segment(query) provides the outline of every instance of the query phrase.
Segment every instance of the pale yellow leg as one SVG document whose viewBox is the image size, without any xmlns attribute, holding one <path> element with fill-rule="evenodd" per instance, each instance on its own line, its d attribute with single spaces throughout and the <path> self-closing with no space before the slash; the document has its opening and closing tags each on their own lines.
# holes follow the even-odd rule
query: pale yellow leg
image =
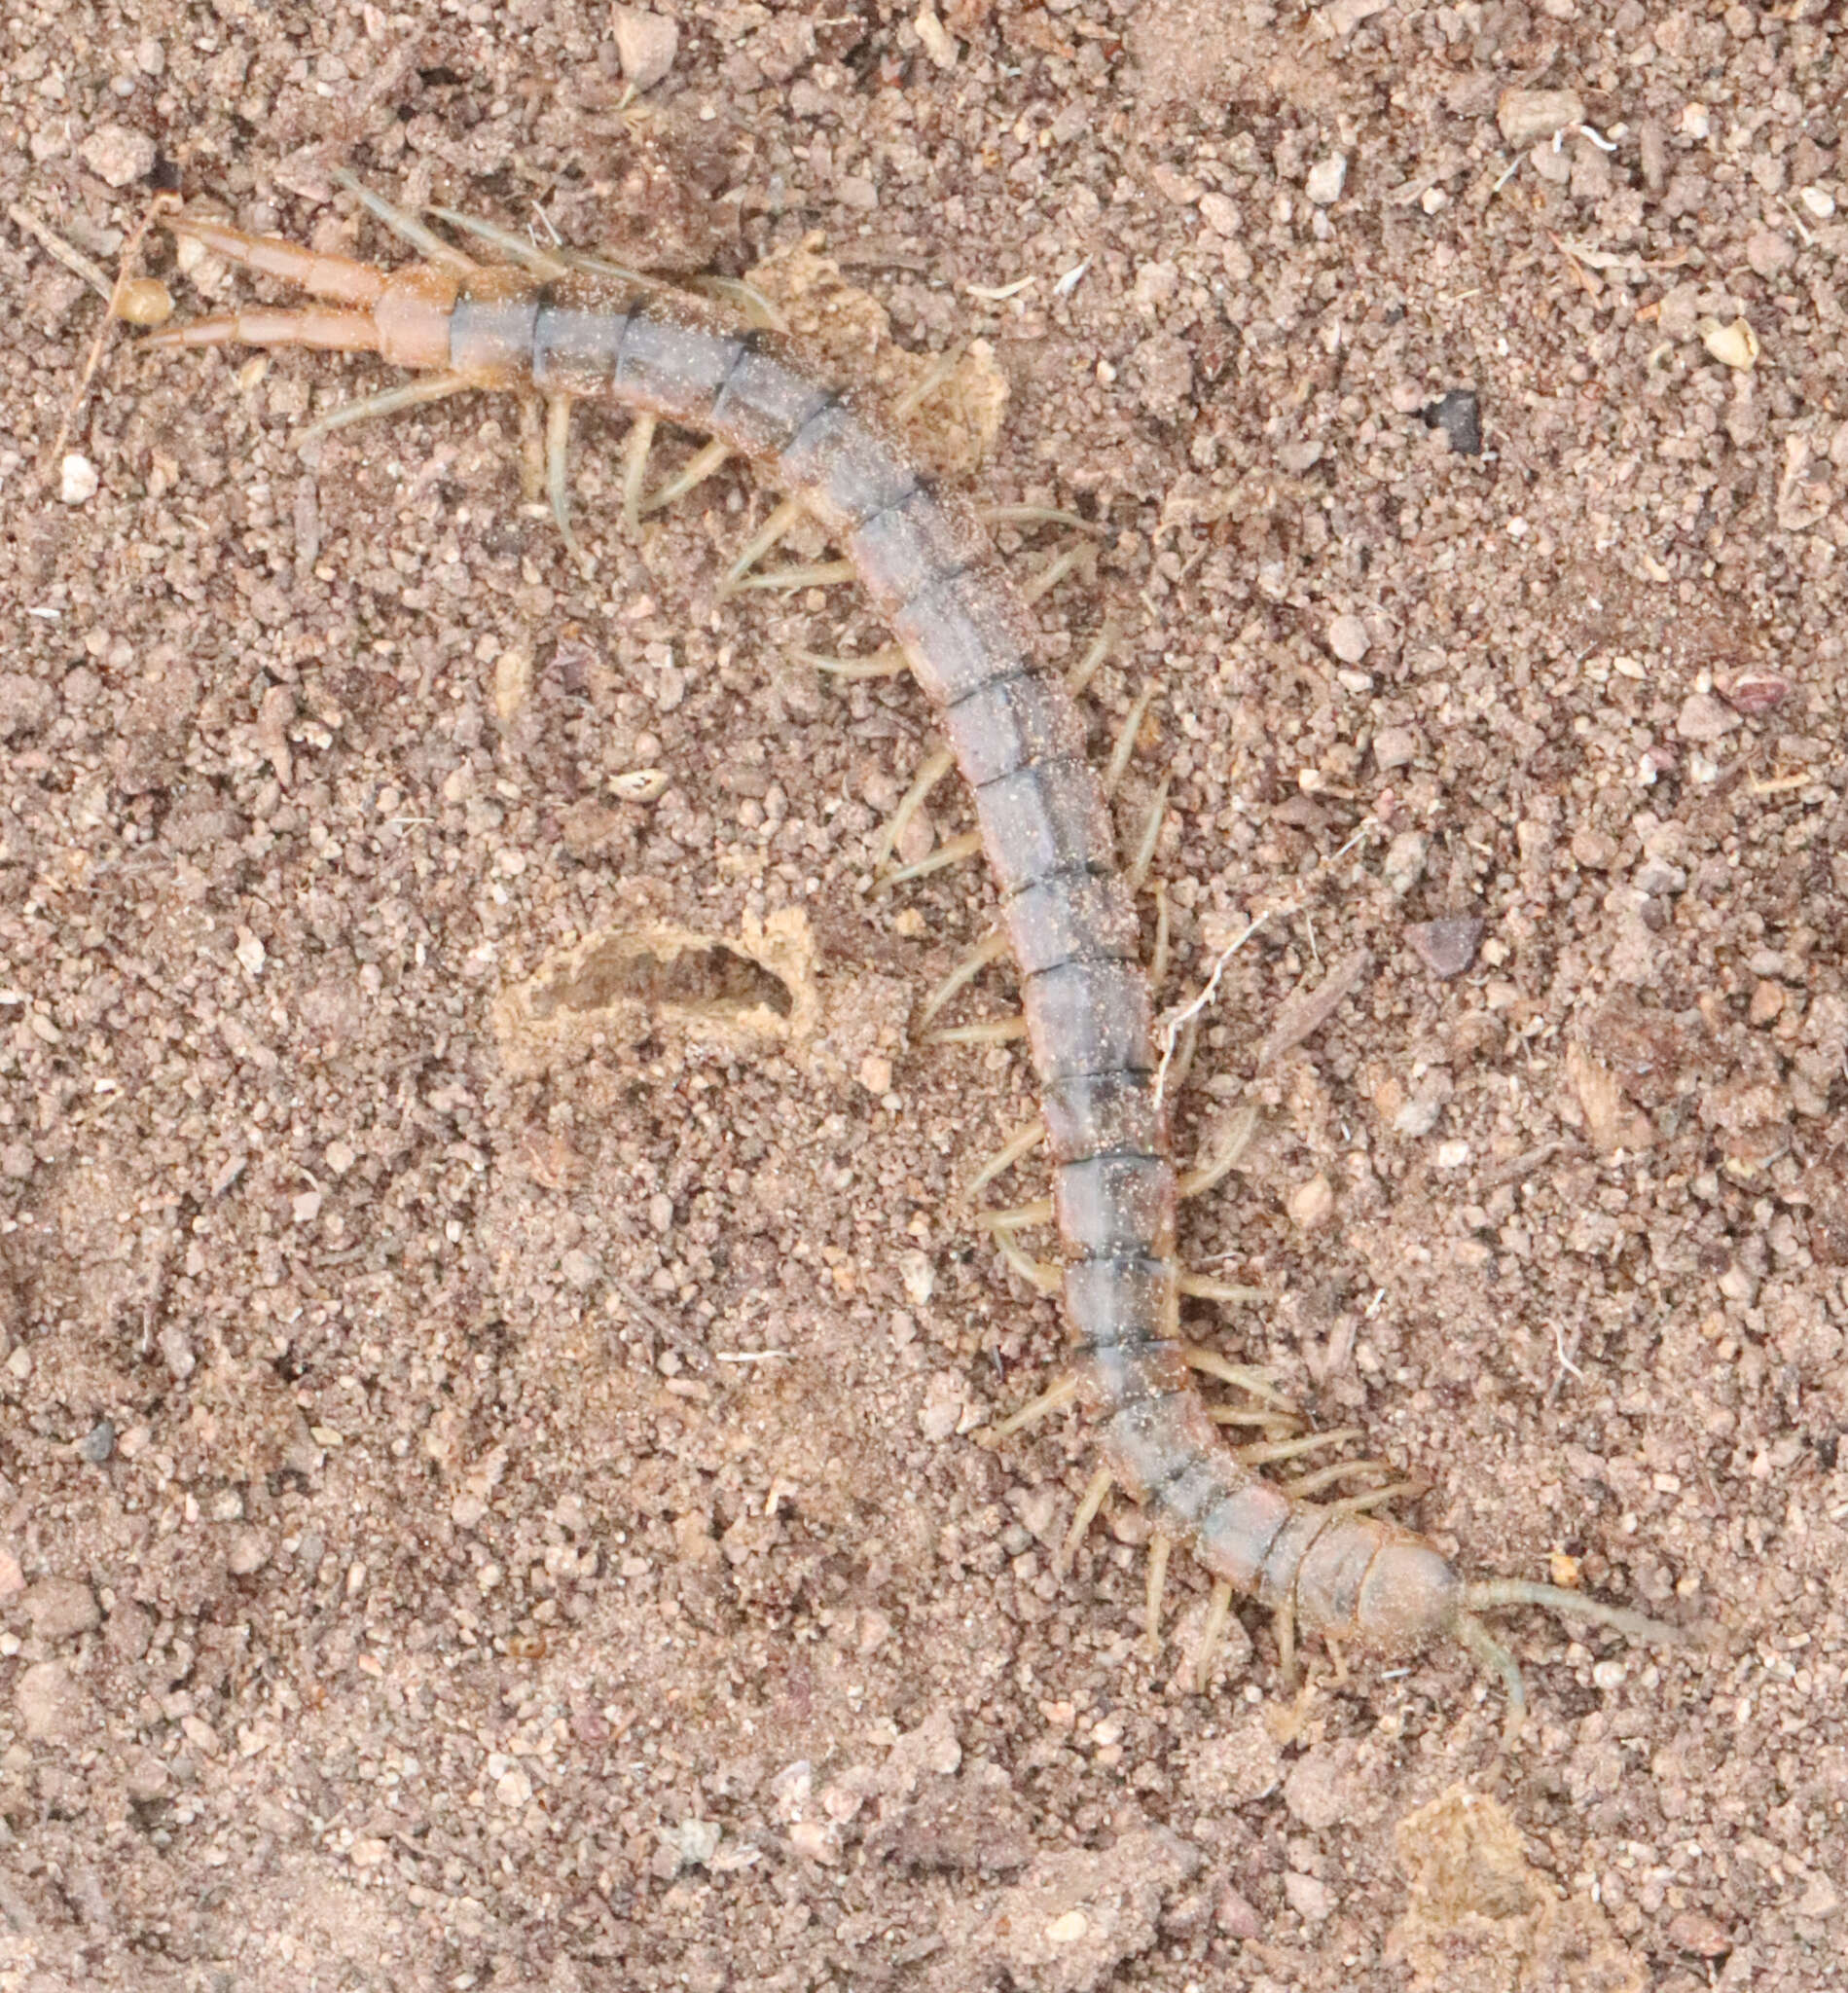
<svg viewBox="0 0 1848 1993">
<path fill-rule="evenodd" d="M 986 966 L 1005 956 L 1009 950 L 1006 937 L 997 929 L 991 931 L 935 988 L 921 1007 L 918 1023 L 921 1030 L 926 1027 L 951 999 L 977 977 Z"/>
<path fill-rule="evenodd" d="M 1146 1608 L 1146 1643 L 1151 1657 L 1160 1651 L 1160 1618 L 1168 1569 L 1173 1547 L 1172 1539 L 1158 1530 L 1151 1537 L 1147 1574 Z"/>
<path fill-rule="evenodd" d="M 986 1186 L 1035 1149 L 1047 1138 L 1044 1121 L 1036 1119 L 1017 1130 L 982 1167 L 962 1192 L 964 1202 L 972 1204 Z"/>
<path fill-rule="evenodd" d="M 1113 1484 L 1113 1477 L 1108 1468 L 1100 1468 L 1094 1475 L 1074 1514 L 1072 1522 L 1055 1561 L 1055 1569 L 1062 1576 L 1069 1571 L 1083 1538 L 1102 1506 Z"/>
<path fill-rule="evenodd" d="M 1214 1584 L 1196 1656 L 1194 1675 L 1196 1693 L 1204 1694 L 1210 1683 L 1213 1663 L 1229 1618 L 1234 1593 L 1229 1580 L 1217 1579 Z"/>
</svg>

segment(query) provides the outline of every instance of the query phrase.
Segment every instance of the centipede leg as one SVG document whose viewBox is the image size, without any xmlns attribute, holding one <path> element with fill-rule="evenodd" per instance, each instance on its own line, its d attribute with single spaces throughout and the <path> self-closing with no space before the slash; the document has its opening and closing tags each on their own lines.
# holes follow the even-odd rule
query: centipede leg
<svg viewBox="0 0 1848 1993">
<path fill-rule="evenodd" d="M 1029 1255 L 1005 1232 L 996 1234 L 996 1248 L 1004 1261 L 1041 1294 L 1054 1295 L 1062 1291 L 1064 1284 L 1064 1268 L 1062 1263 L 1041 1260 Z"/>
<path fill-rule="evenodd" d="M 857 681 L 900 676 L 910 668 L 903 650 L 896 646 L 887 646 L 865 658 L 846 658 L 795 649 L 790 653 L 796 660 L 819 671 L 851 681 Z"/>
<path fill-rule="evenodd" d="M 1045 1391 L 985 1432 L 983 1436 L 988 1442 L 1004 1439 L 1075 1401 L 1079 1392 L 1079 1381 L 1075 1375 L 1069 1374 L 1060 1378 Z"/>
<path fill-rule="evenodd" d="M 1296 1613 L 1295 1595 L 1292 1588 L 1277 1607 L 1274 1616 L 1274 1627 L 1278 1646 L 1280 1678 L 1286 1692 L 1293 1690 L 1297 1684 Z"/>
<path fill-rule="evenodd" d="M 1028 1036 L 1028 1029 L 1024 1014 L 954 1027 L 929 1034 L 925 1042 L 938 1045 L 960 1044 L 994 1044 L 1015 1042 Z"/>
<path fill-rule="evenodd" d="M 1151 1657 L 1160 1651 L 1160 1617 L 1168 1569 L 1173 1547 L 1172 1538 L 1157 1530 L 1151 1538 L 1146 1581 L 1146 1643 Z"/>
<path fill-rule="evenodd" d="M 1054 1569 L 1062 1576 L 1070 1570 L 1081 1541 L 1114 1484 L 1114 1478 L 1108 1468 L 1100 1468 L 1094 1475 L 1075 1512 L 1070 1526 L 1054 1562 Z"/>
<path fill-rule="evenodd" d="M 1204 1694 L 1210 1683 L 1212 1667 L 1229 1619 L 1234 1593 L 1232 1584 L 1226 1579 L 1216 1579 L 1214 1585 L 1195 1656 L 1194 1685 L 1196 1693 Z"/>
<path fill-rule="evenodd" d="M 979 855 L 982 851 L 982 840 L 979 832 L 970 832 L 947 841 L 924 858 L 882 876 L 876 885 L 882 889 L 906 883 Z"/>
<path fill-rule="evenodd" d="M 569 428 L 573 397 L 562 392 L 547 397 L 545 438 L 546 489 L 553 516 L 569 555 L 580 569 L 588 572 L 591 564 L 575 538 L 569 521 L 567 478 Z"/>
<path fill-rule="evenodd" d="M 1106 798 L 1114 795 L 1136 748 L 1142 724 L 1159 689 L 1152 682 L 1142 688 L 1121 726 L 1102 780 Z"/>
<path fill-rule="evenodd" d="M 796 498 L 784 498 L 774 507 L 762 525 L 739 552 L 720 582 L 718 593 L 721 599 L 743 584 L 758 561 L 775 548 L 788 531 L 806 516 L 806 508 Z"/>
<path fill-rule="evenodd" d="M 374 418 L 389 417 L 410 408 L 432 404 L 480 387 L 483 383 L 472 376 L 452 373 L 417 378 L 392 388 L 344 404 L 316 418 L 296 434 L 298 447 L 339 430 Z"/>
<path fill-rule="evenodd" d="M 1042 1119 L 1035 1119 L 1015 1132 L 1000 1148 L 984 1163 L 963 1192 L 964 1201 L 971 1203 L 988 1184 L 1036 1148 L 1046 1139 L 1046 1128 Z"/>
<path fill-rule="evenodd" d="M 994 929 L 937 985 L 921 1006 L 918 1023 L 920 1029 L 926 1027 L 954 996 L 976 978 L 987 965 L 1006 956 L 1007 938 L 997 929 Z"/>
<path fill-rule="evenodd" d="M 623 456 L 622 505 L 625 523 L 632 536 L 639 535 L 641 519 L 641 501 L 645 483 L 647 462 L 656 433 L 656 417 L 644 412 L 636 417 L 626 438 Z"/>
<path fill-rule="evenodd" d="M 873 844 L 873 862 L 876 870 L 892 853 L 907 828 L 933 789 L 955 767 L 954 756 L 947 747 L 938 747 L 925 757 L 906 792 Z"/>
<path fill-rule="evenodd" d="M 702 447 L 675 475 L 666 481 L 640 502 L 640 513 L 644 517 L 676 501 L 717 472 L 734 454 L 728 446 L 713 440 Z"/>
</svg>

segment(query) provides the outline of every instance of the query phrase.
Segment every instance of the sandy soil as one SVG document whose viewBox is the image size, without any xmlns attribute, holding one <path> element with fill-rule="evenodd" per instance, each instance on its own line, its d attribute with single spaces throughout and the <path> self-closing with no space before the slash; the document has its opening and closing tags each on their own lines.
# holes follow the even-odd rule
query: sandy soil
<svg viewBox="0 0 1848 1993">
<path fill-rule="evenodd" d="M 1206 1587 L 1177 1560 L 1158 1654 L 1144 1648 L 1142 1518 L 1113 1505 L 1064 1576 L 1055 1552 L 1094 1463 L 1075 1418 L 987 1448 L 975 1434 L 1053 1374 L 1059 1322 L 974 1233 L 958 1187 L 1033 1105 L 1018 1049 L 924 1044 L 916 1006 L 989 919 L 969 868 L 877 896 L 874 839 L 929 736 L 906 684 L 824 681 L 795 654 L 878 647 L 850 589 L 716 599 L 719 574 L 772 499 L 729 471 L 629 535 L 618 419 L 582 412 L 572 464 L 588 579 L 522 488 L 518 402 L 466 398 L 295 448 L 310 413 L 381 382 L 366 362 L 110 351 L 67 446 L 95 475 L 41 473 L 101 308 L 15 215 L 0 232 L 0 1988 L 1808 1988 L 1848 1982 L 1848 1461 L 1844 707 L 1848 676 L 1843 12 L 1832 4 L 1196 0 L 687 8 L 669 70 L 630 106 L 607 8 L 102 5 L 19 3 L 0 33 L 4 195 L 109 270 L 155 185 L 327 248 L 398 255 L 327 171 L 674 269 L 742 272 L 817 234 L 796 300 L 856 380 L 961 345 L 997 419 L 974 496 L 1075 509 L 1090 537 L 1028 528 L 1021 562 L 1092 549 L 1040 608 L 1055 652 L 1122 633 L 1093 690 L 1100 752 L 1146 680 L 1161 688 L 1118 800 L 1128 837 L 1169 781 L 1159 851 L 1178 1003 L 1253 913 L 1281 909 L 1226 968 L 1180 1108 L 1187 1153 L 1262 1109 L 1240 1170 L 1186 1213 L 1189 1257 L 1275 1298 L 1192 1323 L 1430 1485 L 1408 1515 L 1472 1572 L 1563 1577 L 1705 1631 L 1676 1653 L 1511 1616 L 1535 1709 L 1517 1755 L 1496 1764 L 1501 1697 L 1457 1651 L 1399 1670 L 1321 1655 L 1292 1699 L 1260 1615 L 1235 1623 L 1203 1696 L 1190 1680 Z M 146 262 L 194 314 L 252 288 L 154 241 Z M 963 827 L 947 785 L 907 851 Z M 1007 1011 L 995 968 L 954 1015 Z"/>
</svg>

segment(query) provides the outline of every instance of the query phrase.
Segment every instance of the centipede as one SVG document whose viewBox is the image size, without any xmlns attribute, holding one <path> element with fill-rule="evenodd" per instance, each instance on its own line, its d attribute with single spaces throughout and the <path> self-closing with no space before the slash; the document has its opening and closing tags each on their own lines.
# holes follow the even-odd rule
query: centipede
<svg viewBox="0 0 1848 1993">
<path fill-rule="evenodd" d="M 634 468 L 660 422 L 706 437 L 697 470 L 736 456 L 783 497 L 731 572 L 734 580 L 804 514 L 827 535 L 894 639 L 894 665 L 916 679 L 973 801 L 978 840 L 999 896 L 998 933 L 981 959 L 1012 955 L 1041 1117 L 1007 1157 L 1044 1146 L 1061 1254 L 1056 1279 L 1072 1349 L 1059 1383 L 999 1430 L 1007 1433 L 1056 1405 L 1077 1401 L 1093 1424 L 1102 1465 L 1081 1511 L 1084 1522 L 1113 1485 L 1149 1513 L 1161 1569 L 1172 1546 L 1189 1552 L 1214 1581 L 1209 1623 L 1240 1596 L 1272 1613 L 1286 1673 L 1300 1638 L 1320 1638 L 1392 1662 L 1443 1643 L 1459 1645 L 1505 1686 L 1504 1748 L 1519 1736 L 1527 1703 L 1521 1667 L 1485 1616 L 1506 1608 L 1535 1607 L 1653 1646 L 1685 1644 L 1685 1630 L 1573 1589 L 1517 1578 L 1466 1578 L 1431 1540 L 1373 1511 L 1369 1496 L 1323 1502 L 1259 1470 L 1281 1449 L 1228 1444 L 1196 1378 L 1254 1379 L 1183 1339 L 1177 1230 L 1178 1180 L 1137 905 L 1072 686 L 1046 662 L 1027 604 L 971 506 L 941 491 L 857 401 L 815 377 L 791 343 L 686 289 L 442 208 L 430 212 L 494 254 L 469 255 L 421 219 L 341 175 L 369 210 L 418 254 L 391 269 L 261 236 L 184 208 L 164 217 L 174 235 L 249 271 L 297 287 L 310 302 L 288 308 L 251 307 L 163 327 L 142 342 L 153 350 L 245 345 L 371 354 L 412 378 L 321 418 L 322 430 L 473 390 L 522 390 L 545 401 L 545 482 L 560 527 L 570 534 L 565 493 L 570 409 L 587 400 L 629 414 L 641 439 Z"/>
</svg>

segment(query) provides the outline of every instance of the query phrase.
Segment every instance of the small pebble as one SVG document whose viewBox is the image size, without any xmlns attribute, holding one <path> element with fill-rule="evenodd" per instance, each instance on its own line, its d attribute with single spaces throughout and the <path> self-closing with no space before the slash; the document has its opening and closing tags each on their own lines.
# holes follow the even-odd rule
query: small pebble
<svg viewBox="0 0 1848 1993">
<path fill-rule="evenodd" d="M 97 1602 L 88 1585 L 77 1579 L 53 1576 L 36 1581 L 25 1593 L 22 1604 L 36 1637 L 47 1642 L 58 1642 L 92 1630 L 101 1622 Z"/>
<path fill-rule="evenodd" d="M 1689 696 L 1683 704 L 1677 721 L 1677 731 L 1682 739 L 1692 742 L 1708 743 L 1720 740 L 1738 726 L 1737 715 L 1711 694 L 1697 693 Z"/>
<path fill-rule="evenodd" d="M 1583 99 L 1572 90 L 1530 90 L 1510 89 L 1504 91 L 1498 103 L 1497 120 L 1504 141 L 1517 152 L 1552 135 L 1561 129 L 1581 124 L 1587 115 Z"/>
<path fill-rule="evenodd" d="M 91 1464 L 101 1465 L 110 1459 L 115 1450 L 116 1440 L 116 1430 L 112 1422 L 106 1418 L 98 1421 L 78 1443 L 77 1448 L 80 1458 Z"/>
<path fill-rule="evenodd" d="M 1375 763 L 1384 772 L 1410 765 L 1415 760 L 1419 745 L 1418 734 L 1408 728 L 1382 728 L 1373 736 L 1372 748 Z"/>
<path fill-rule="evenodd" d="M 1334 1194 L 1326 1176 L 1319 1172 L 1289 1194 L 1286 1208 L 1292 1223 L 1305 1232 L 1312 1232 L 1323 1228 L 1334 1212 Z"/>
<path fill-rule="evenodd" d="M 677 22 L 664 16 L 627 5 L 612 8 L 612 34 L 625 78 L 637 91 L 646 91 L 665 79 L 671 67 L 677 51 L 679 30 Z"/>
<path fill-rule="evenodd" d="M 152 137 L 120 125 L 105 125 L 86 138 L 79 149 L 85 164 L 110 187 L 120 189 L 148 176 L 155 164 L 158 150 Z"/>
<path fill-rule="evenodd" d="M 1798 198 L 1809 214 L 1816 220 L 1826 221 L 1833 217 L 1836 210 L 1835 199 L 1824 188 L 1812 185 L 1801 190 Z"/>
<path fill-rule="evenodd" d="M 1762 673 L 1743 675 L 1721 689 L 1725 701 L 1737 711 L 1750 717 L 1757 717 L 1774 709 L 1790 695 L 1791 681 L 1782 675 Z"/>
<path fill-rule="evenodd" d="M 1407 942 L 1436 977 L 1447 980 L 1463 973 L 1472 965 L 1485 928 L 1481 918 L 1458 916 L 1409 925 L 1406 930 Z"/>
<path fill-rule="evenodd" d="M 1286 1896 L 1291 1907 L 1306 1923 L 1316 1924 L 1325 1920 L 1333 1910 L 1333 1900 L 1326 1886 L 1317 1878 L 1291 1870 L 1286 1874 L 1284 1882 Z"/>
<path fill-rule="evenodd" d="M 1370 648 L 1370 638 L 1363 621 L 1352 614 L 1335 617 L 1328 630 L 1329 645 L 1338 659 L 1347 664 L 1359 664 Z"/>
<path fill-rule="evenodd" d="M 1333 154 L 1316 163 L 1309 171 L 1305 185 L 1306 196 L 1313 204 L 1324 207 L 1334 204 L 1341 198 L 1348 168 L 1347 156 L 1340 154 Z"/>
<path fill-rule="evenodd" d="M 1423 876 L 1429 852 L 1429 840 L 1422 832 L 1406 831 L 1395 838 L 1389 847 L 1382 864 L 1382 876 L 1393 892 L 1401 897 L 1410 891 Z"/>
<path fill-rule="evenodd" d="M 99 475 L 94 465 L 84 455 L 72 452 L 61 458 L 59 497 L 67 505 L 83 504 L 95 494 L 99 487 Z"/>
</svg>

